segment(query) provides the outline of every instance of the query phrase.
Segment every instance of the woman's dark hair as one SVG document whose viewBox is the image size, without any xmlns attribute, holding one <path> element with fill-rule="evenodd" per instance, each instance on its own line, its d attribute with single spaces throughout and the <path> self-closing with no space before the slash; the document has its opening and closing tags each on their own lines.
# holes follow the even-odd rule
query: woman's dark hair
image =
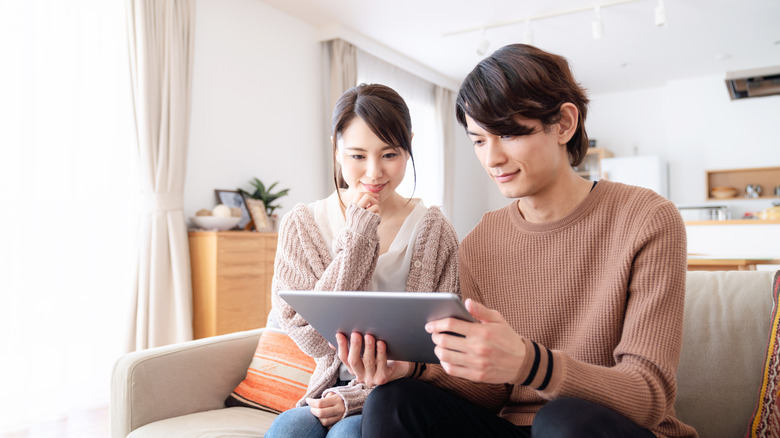
<svg viewBox="0 0 780 438">
<path fill-rule="evenodd" d="M 560 108 L 563 104 L 569 102 L 578 108 L 577 130 L 566 145 L 571 166 L 579 165 L 586 154 L 589 143 L 584 124 L 587 113 L 588 98 L 584 89 L 576 82 L 566 59 L 558 55 L 549 53 L 530 45 L 512 44 L 501 48 L 480 62 L 467 76 L 463 82 L 456 100 L 456 116 L 460 124 L 466 128 L 466 114 L 488 132 L 497 135 L 527 135 L 531 130 L 517 121 L 517 117 L 539 120 L 545 129 L 561 120 Z"/>
<path fill-rule="evenodd" d="M 336 159 L 338 152 L 338 142 L 344 131 L 356 117 L 361 118 L 376 136 L 389 145 L 406 151 L 411 159 L 414 173 L 414 183 L 416 188 L 416 171 L 411 147 L 412 137 L 412 123 L 409 109 L 404 100 L 396 91 L 389 87 L 379 84 L 361 84 L 348 90 L 342 94 L 336 103 L 333 112 L 331 133 L 333 150 L 334 180 L 337 189 L 348 188 Z"/>
</svg>

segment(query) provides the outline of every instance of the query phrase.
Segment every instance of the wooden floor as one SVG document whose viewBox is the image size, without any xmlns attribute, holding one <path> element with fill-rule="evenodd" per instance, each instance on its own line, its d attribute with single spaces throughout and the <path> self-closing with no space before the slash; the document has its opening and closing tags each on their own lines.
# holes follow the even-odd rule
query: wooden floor
<svg viewBox="0 0 780 438">
<path fill-rule="evenodd" d="M 60 420 L 44 422 L 35 424 L 25 430 L 6 433 L 0 433 L 0 438 L 108 438 L 110 435 L 109 411 L 108 407 L 72 414 L 66 418 Z"/>
</svg>

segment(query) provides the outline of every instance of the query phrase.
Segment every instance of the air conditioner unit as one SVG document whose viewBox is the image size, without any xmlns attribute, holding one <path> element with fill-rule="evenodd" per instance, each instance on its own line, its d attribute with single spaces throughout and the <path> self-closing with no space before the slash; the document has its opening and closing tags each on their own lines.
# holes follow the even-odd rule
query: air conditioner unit
<svg viewBox="0 0 780 438">
<path fill-rule="evenodd" d="M 780 66 L 766 68 L 733 72 L 727 72 L 725 82 L 732 100 L 746 98 L 776 95 L 780 95 Z"/>
</svg>

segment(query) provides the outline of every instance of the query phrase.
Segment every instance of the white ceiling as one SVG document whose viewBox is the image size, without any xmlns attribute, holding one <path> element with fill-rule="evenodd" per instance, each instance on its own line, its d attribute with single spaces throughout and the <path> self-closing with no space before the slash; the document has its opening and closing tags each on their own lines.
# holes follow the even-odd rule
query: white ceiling
<svg viewBox="0 0 780 438">
<path fill-rule="evenodd" d="M 576 76 L 592 94 L 658 86 L 672 79 L 709 75 L 724 75 L 729 71 L 780 66 L 780 0 L 665 0 L 667 26 L 655 27 L 653 14 L 659 0 L 642 0 L 600 8 L 604 24 L 604 37 L 598 40 L 593 39 L 591 23 L 595 17 L 595 6 L 613 2 L 606 0 L 261 0 L 322 30 L 336 26 L 356 32 L 431 69 L 457 83 L 483 58 L 475 52 L 481 40 L 480 28 L 487 27 L 485 34 L 490 43 L 489 52 L 509 43 L 523 42 L 526 26 L 523 19 L 586 7 L 590 10 L 533 21 L 534 44 L 546 50 L 565 56 L 571 64 Z M 520 20 L 518 24 L 489 28 L 493 24 Z M 478 30 L 449 36 L 443 34 L 464 29 Z"/>
</svg>

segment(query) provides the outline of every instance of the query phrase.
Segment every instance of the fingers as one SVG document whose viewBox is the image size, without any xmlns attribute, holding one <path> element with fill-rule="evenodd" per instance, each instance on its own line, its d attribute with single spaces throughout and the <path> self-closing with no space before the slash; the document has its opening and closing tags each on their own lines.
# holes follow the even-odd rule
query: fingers
<svg viewBox="0 0 780 438">
<path fill-rule="evenodd" d="M 468 298 L 464 303 L 466 308 L 472 316 L 482 323 L 494 322 L 506 322 L 500 312 L 488 308 L 480 303 Z"/>
<path fill-rule="evenodd" d="M 392 373 L 388 366 L 387 353 L 387 349 L 385 341 L 377 341 L 376 354 L 376 376 L 388 376 Z M 375 381 L 374 383 L 378 385 L 386 383 L 388 381 L 385 380 L 381 381 Z"/>
<path fill-rule="evenodd" d="M 306 401 L 310 408 L 310 412 L 319 419 L 320 423 L 324 426 L 331 426 L 341 419 L 345 411 L 344 403 L 340 396 L 334 393 L 330 393 L 322 399 L 307 398 Z"/>
<path fill-rule="evenodd" d="M 347 363 L 353 375 L 357 377 L 359 381 L 365 381 L 365 371 L 361 355 L 362 345 L 362 338 L 361 333 L 353 332 L 350 337 L 349 353 L 347 356 Z"/>
<path fill-rule="evenodd" d="M 336 336 L 337 340 L 337 344 L 338 356 L 342 363 L 344 363 L 347 367 L 349 372 L 354 375 L 356 374 L 350 366 L 349 363 L 349 354 L 350 350 L 348 342 L 346 336 L 342 333 L 337 333 Z"/>
<path fill-rule="evenodd" d="M 377 367 L 377 362 L 375 344 L 376 344 L 374 336 L 369 335 L 364 335 L 365 345 L 363 355 L 363 363 L 364 371 L 367 376 L 372 376 L 376 373 Z"/>
<path fill-rule="evenodd" d="M 359 207 L 365 209 L 374 213 L 378 214 L 380 213 L 379 204 L 379 200 L 377 195 L 372 193 L 358 193 L 356 196 L 356 200 L 354 204 Z"/>
</svg>

